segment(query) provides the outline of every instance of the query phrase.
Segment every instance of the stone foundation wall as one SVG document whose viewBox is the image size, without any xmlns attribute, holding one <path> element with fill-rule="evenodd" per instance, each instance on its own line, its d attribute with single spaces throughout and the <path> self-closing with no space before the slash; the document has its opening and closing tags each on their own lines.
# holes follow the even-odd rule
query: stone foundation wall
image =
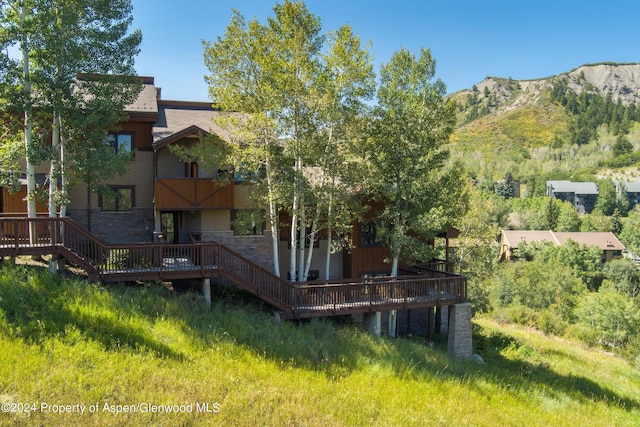
<svg viewBox="0 0 640 427">
<path fill-rule="evenodd" d="M 236 252 L 248 259 L 258 264 L 269 271 L 273 272 L 273 254 L 271 236 L 270 232 L 266 232 L 262 235 L 254 236 L 235 236 L 232 231 L 203 231 L 201 236 L 202 241 L 214 241 L 226 246 Z"/>
<path fill-rule="evenodd" d="M 153 242 L 154 217 L 153 209 L 149 208 L 135 208 L 131 211 L 125 212 L 103 212 L 100 208 L 91 209 L 91 232 L 100 238 L 110 243 L 128 243 Z M 69 209 L 66 215 L 83 227 L 88 228 L 87 221 L 87 209 Z"/>
</svg>

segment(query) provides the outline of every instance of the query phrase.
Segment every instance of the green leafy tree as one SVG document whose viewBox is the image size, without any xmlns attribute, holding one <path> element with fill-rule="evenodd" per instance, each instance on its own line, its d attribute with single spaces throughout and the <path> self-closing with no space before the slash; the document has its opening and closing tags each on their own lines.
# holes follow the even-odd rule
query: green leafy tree
<svg viewBox="0 0 640 427">
<path fill-rule="evenodd" d="M 357 163 L 351 149 L 366 106 L 363 101 L 371 95 L 374 86 L 370 54 L 347 25 L 327 36 L 321 33 L 320 19 L 309 12 L 303 2 L 286 1 L 274 7 L 274 14 L 264 25 L 255 19 L 248 24 L 236 10 L 224 36 L 213 43 L 205 43 L 205 62 L 209 70 L 210 97 L 225 112 L 240 112 L 241 116 L 228 113 L 222 124 L 230 133 L 234 148 L 235 169 L 255 178 L 256 189 L 263 188 L 271 224 L 275 272 L 279 275 L 279 209 L 283 208 L 291 215 L 289 273 L 292 281 L 305 281 L 308 274 L 313 247 L 301 242 L 316 239 L 323 224 L 332 231 L 343 229 L 350 221 L 346 183 L 363 181 L 351 178 L 354 168 L 345 168 L 345 163 Z"/>
<path fill-rule="evenodd" d="M 2 84 L 3 93 L 2 97 L 8 105 L 9 116 L 3 119 L 10 121 L 23 118 L 22 132 L 24 139 L 24 148 L 25 172 L 27 184 L 27 213 L 29 217 L 36 217 L 36 193 L 35 166 L 40 163 L 42 154 L 38 153 L 39 146 L 34 139 L 34 104 L 35 92 L 32 86 L 32 78 L 30 54 L 33 40 L 37 34 L 37 25 L 34 25 L 34 11 L 39 10 L 42 5 L 36 0 L 8 0 L 1 3 L 0 15 L 2 32 L 0 30 L 0 59 L 4 67 L 3 76 L 6 80 Z M 13 58 L 8 54 L 9 48 L 16 48 L 19 52 L 19 59 Z"/>
<path fill-rule="evenodd" d="M 456 253 L 460 271 L 468 277 L 469 298 L 476 310 L 487 311 L 489 307 L 488 288 L 485 284 L 490 280 L 498 260 L 499 245 L 497 240 L 501 229 L 509 226 L 509 208 L 506 201 L 495 194 L 474 187 L 469 190 L 469 208 L 465 214 L 457 223 L 460 234 L 458 240 Z"/>
<path fill-rule="evenodd" d="M 52 137 L 52 148 L 49 178 L 49 215 L 54 217 L 59 206 L 63 215 L 66 209 L 68 188 L 72 180 L 79 176 L 69 172 L 79 169 L 64 162 L 65 158 L 82 159 L 84 147 L 105 143 L 107 131 L 116 129 L 117 124 L 126 119 L 125 106 L 133 102 L 142 88 L 137 80 L 133 66 L 135 56 L 139 51 L 141 36 L 140 30 L 129 33 L 129 28 L 132 21 L 130 0 L 78 0 L 71 3 L 63 0 L 54 0 L 39 12 L 40 30 L 32 53 L 34 80 L 42 99 L 39 103 L 39 108 L 46 112 Z M 103 170 L 99 173 L 103 181 L 111 177 L 107 172 L 125 171 L 124 167 L 108 165 L 111 161 L 117 163 L 126 158 L 113 149 L 110 156 L 92 156 L 91 164 Z M 101 121 L 82 120 L 88 113 L 99 116 Z M 58 179 L 62 180 L 62 190 L 57 189 Z M 86 182 L 89 187 L 101 182 Z M 95 165 L 96 158 L 103 160 L 101 164 Z M 89 135 L 97 139 L 86 140 Z"/>
<path fill-rule="evenodd" d="M 598 182 L 598 195 L 597 200 L 595 205 L 595 209 L 597 209 L 607 216 L 611 216 L 616 208 L 618 207 L 618 197 L 617 192 L 615 186 L 611 180 L 602 180 Z"/>
<path fill-rule="evenodd" d="M 594 209 L 594 211 L 590 214 L 585 215 L 582 219 L 582 222 L 580 227 L 580 231 L 585 232 L 605 232 L 613 230 L 613 225 L 612 221 L 610 217 L 602 213 L 602 211 L 598 209 Z"/>
<path fill-rule="evenodd" d="M 401 255 L 405 255 L 408 260 L 426 255 L 425 248 L 420 242 L 432 237 L 463 214 L 465 210 L 465 184 L 461 167 L 445 168 L 448 153 L 443 146 L 448 140 L 455 124 L 455 106 L 453 102 L 445 99 L 446 91 L 444 83 L 439 80 L 433 81 L 435 73 L 435 62 L 429 50 L 422 49 L 417 57 L 404 48 L 394 53 L 390 61 L 381 67 L 377 103 L 371 128 L 371 137 L 367 145 L 366 160 L 370 174 L 368 179 L 377 199 L 384 203 L 385 207 L 377 220 L 390 228 L 391 274 L 396 276 Z"/>
<path fill-rule="evenodd" d="M 83 155 L 66 151 L 81 151 L 90 146 L 104 143 L 107 131 L 124 118 L 123 107 L 134 100 L 141 88 L 134 80 L 133 57 L 137 54 L 141 36 L 139 31 L 128 35 L 132 8 L 129 0 L 80 0 L 72 2 L 61 0 L 18 0 L 3 2 L 0 17 L 6 31 L 2 33 L 1 46 L 18 46 L 20 51 L 21 72 L 17 67 L 18 61 L 6 57 L 13 69 L 3 75 L 6 79 L 3 85 L 12 100 L 11 109 L 24 115 L 25 152 L 29 216 L 35 215 L 33 167 L 44 160 L 50 160 L 49 187 L 49 214 L 55 217 L 57 206 L 66 206 L 66 191 L 72 175 L 66 169 L 79 170 L 83 166 L 68 168 L 64 160 L 74 158 L 78 161 Z M 98 156 L 104 163 L 90 165 L 104 170 L 115 170 L 106 163 L 112 161 L 119 162 L 121 157 L 112 152 L 112 157 Z M 100 115 L 102 120 L 83 119 L 90 115 Z M 88 79 L 76 79 L 81 72 L 92 77 Z M 58 191 L 57 184 L 60 177 L 63 184 L 62 191 Z M 85 140 L 89 135 L 97 137 L 97 141 Z M 74 136 L 81 136 L 80 140 L 72 140 Z M 49 134 L 52 144 L 48 146 Z"/>
<path fill-rule="evenodd" d="M 581 219 L 574 206 L 570 202 L 562 201 L 556 199 L 559 203 L 559 212 L 557 224 L 555 231 L 564 232 L 576 232 L 580 230 L 581 223 Z"/>
<path fill-rule="evenodd" d="M 580 295 L 586 293 L 586 288 L 583 282 L 573 274 L 571 267 L 562 263 L 555 257 L 547 259 L 543 257 L 536 257 L 531 261 L 523 261 L 507 264 L 496 282 L 497 286 L 492 293 L 495 307 L 504 307 L 521 305 L 537 311 L 545 310 L 553 306 L 562 316 L 566 320 L 570 320 L 573 315 L 573 311 L 578 302 Z M 552 250 L 557 248 L 551 246 Z"/>
<path fill-rule="evenodd" d="M 635 299 L 640 291 L 640 269 L 630 260 L 626 258 L 612 260 L 606 263 L 603 268 L 603 275 L 608 282 L 617 290 L 623 294 L 630 296 Z"/>
<path fill-rule="evenodd" d="M 640 211 L 637 207 L 629 213 L 628 217 L 624 224 L 619 237 L 629 251 L 636 255 L 640 255 Z"/>
<path fill-rule="evenodd" d="M 578 305 L 576 311 L 579 324 L 583 326 L 585 338 L 593 344 L 598 344 L 613 349 L 624 346 L 632 337 L 636 336 L 640 322 L 640 311 L 628 295 L 623 295 L 610 285 L 603 285 L 598 291 L 585 295 Z"/>
</svg>

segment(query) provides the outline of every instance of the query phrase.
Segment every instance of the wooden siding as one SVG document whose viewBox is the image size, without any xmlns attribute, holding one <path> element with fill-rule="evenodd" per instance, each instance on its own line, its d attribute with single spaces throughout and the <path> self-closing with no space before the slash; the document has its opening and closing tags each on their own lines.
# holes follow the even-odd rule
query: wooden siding
<svg viewBox="0 0 640 427">
<path fill-rule="evenodd" d="M 171 210 L 227 209 L 233 209 L 234 191 L 234 187 L 233 182 L 223 186 L 210 178 L 160 178 L 155 180 L 154 199 L 154 205 L 156 209 Z"/>
<path fill-rule="evenodd" d="M 118 132 L 129 133 L 133 134 L 134 146 L 135 149 L 141 151 L 152 151 L 152 129 L 153 123 L 149 122 L 128 121 L 120 124 Z"/>
<path fill-rule="evenodd" d="M 17 213 L 26 214 L 27 210 L 27 204 L 26 199 L 27 191 L 26 186 L 21 186 L 18 192 L 11 194 L 6 188 L 2 188 L 2 213 Z M 48 205 L 36 199 L 36 212 L 48 212 Z"/>
</svg>

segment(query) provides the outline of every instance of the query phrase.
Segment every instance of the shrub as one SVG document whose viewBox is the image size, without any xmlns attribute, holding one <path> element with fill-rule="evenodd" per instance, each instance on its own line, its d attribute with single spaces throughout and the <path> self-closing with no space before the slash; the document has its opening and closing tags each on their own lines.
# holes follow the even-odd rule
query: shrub
<svg viewBox="0 0 640 427">
<path fill-rule="evenodd" d="M 563 336 L 567 328 L 568 324 L 558 312 L 557 312 L 553 307 L 546 310 L 540 312 L 537 317 L 537 328 L 546 334 L 552 334 L 558 336 Z"/>
<path fill-rule="evenodd" d="M 511 305 L 507 310 L 508 315 L 511 322 L 531 327 L 536 327 L 538 320 L 538 312 L 531 308 L 524 305 L 518 305 Z"/>
</svg>

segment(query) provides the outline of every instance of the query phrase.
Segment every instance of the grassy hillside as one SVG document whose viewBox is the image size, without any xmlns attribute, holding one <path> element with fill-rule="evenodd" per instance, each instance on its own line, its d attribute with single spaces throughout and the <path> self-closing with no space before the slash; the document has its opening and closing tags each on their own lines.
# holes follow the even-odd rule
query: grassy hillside
<svg viewBox="0 0 640 427">
<path fill-rule="evenodd" d="M 75 278 L 60 279 L 34 267 L 0 267 L 0 358 L 0 425 L 403 425 L 526 425 L 530 426 L 635 425 L 640 417 L 640 372 L 616 357 L 515 327 L 502 325 L 487 319 L 476 319 L 475 338 L 476 351 L 486 359 L 486 366 L 449 359 L 441 347 L 431 348 L 422 338 L 374 339 L 347 322 L 314 321 L 301 324 L 288 322 L 279 325 L 263 306 L 240 292 L 217 290 L 212 310 L 207 310 L 200 295 L 172 291 L 163 287 L 116 286 L 100 287 Z M 161 409 L 151 405 L 182 405 L 183 412 L 113 413 L 137 405 L 140 410 Z M 55 405 L 84 405 L 86 413 L 54 413 Z M 31 413 L 9 413 L 6 409 L 23 410 L 25 404 L 33 405 Z"/>
</svg>

